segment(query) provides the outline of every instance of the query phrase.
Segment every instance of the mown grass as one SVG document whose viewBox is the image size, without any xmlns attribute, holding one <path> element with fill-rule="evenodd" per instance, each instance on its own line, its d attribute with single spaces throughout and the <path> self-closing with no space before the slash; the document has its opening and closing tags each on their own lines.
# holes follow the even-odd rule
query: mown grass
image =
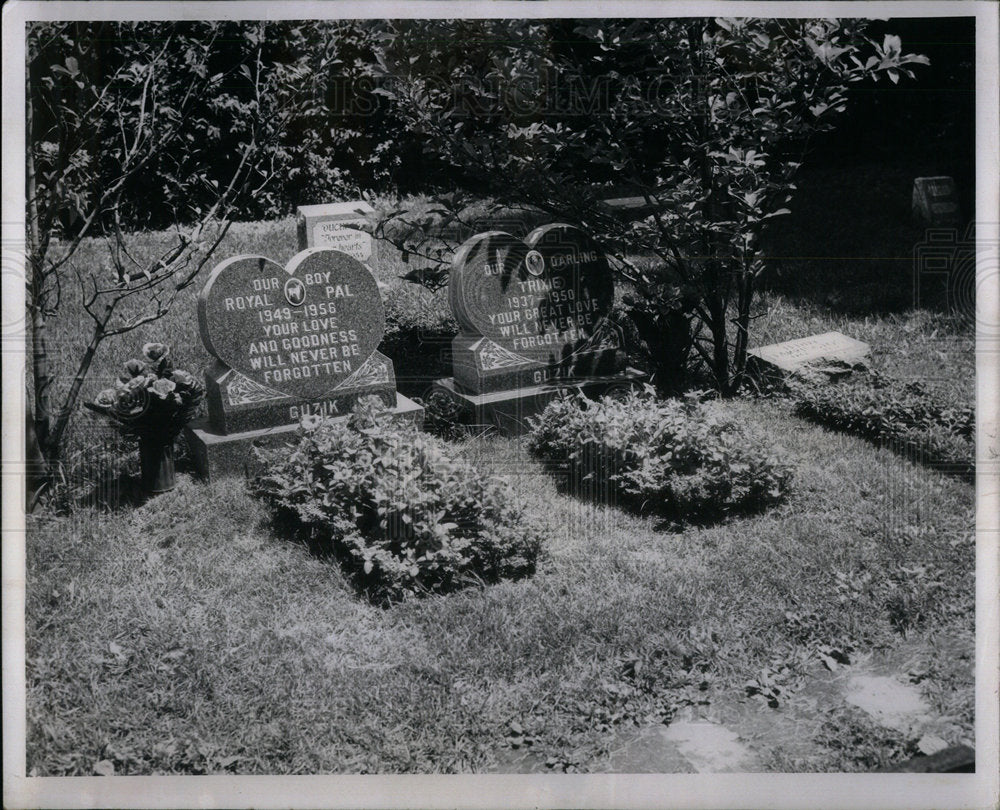
<svg viewBox="0 0 1000 810">
<path fill-rule="evenodd" d="M 811 643 L 786 618 L 789 610 L 812 621 L 811 636 L 858 652 L 916 643 L 942 633 L 973 642 L 973 489 L 864 443 L 802 422 L 775 401 L 729 405 L 737 416 L 777 437 L 796 468 L 797 493 L 783 506 L 759 516 L 678 532 L 661 532 L 654 521 L 566 495 L 513 438 L 467 441 L 462 452 L 484 469 L 509 478 L 546 536 L 546 557 L 533 579 L 376 609 L 358 598 L 334 563 L 312 558 L 305 547 L 271 536 L 266 516 L 237 480 L 205 485 L 183 476 L 178 489 L 132 510 L 108 515 L 85 509 L 71 518 L 33 517 L 28 533 L 28 772 L 84 775 L 106 760 L 120 773 L 203 773 L 447 772 L 489 770 L 514 739 L 526 737 L 554 769 L 584 770 L 607 754 L 617 728 L 666 720 L 687 703 L 740 694 L 757 674 L 814 660 Z M 950 701 L 958 699 L 962 734 L 971 738 L 971 662 L 946 682 Z M 894 622 L 892 608 L 902 586 L 923 602 L 910 627 Z M 868 584 L 843 599 L 836 571 Z M 943 586 L 939 589 L 904 571 L 924 567 Z M 921 685 L 931 695 L 941 678 L 929 675 Z M 830 750 L 829 767 L 841 767 L 840 753 Z"/>
<path fill-rule="evenodd" d="M 534 578 L 378 609 L 359 599 L 335 564 L 273 534 L 265 514 L 238 480 L 203 484 L 183 473 L 176 491 L 116 512 L 85 504 L 63 517 L 46 510 L 30 518 L 27 535 L 28 772 L 41 775 L 86 774 L 113 766 L 116 773 L 198 773 L 467 772 L 493 769 L 512 745 L 529 747 L 555 770 L 599 768 L 621 727 L 668 720 L 685 705 L 746 694 L 747 682 L 816 665 L 820 644 L 861 653 L 908 646 L 927 662 L 919 684 L 936 711 L 955 718 L 955 741 L 972 738 L 972 658 L 949 654 L 957 646 L 972 655 L 974 623 L 973 487 L 852 437 L 833 433 L 795 417 L 783 401 L 757 400 L 723 405 L 779 445 L 795 469 L 793 496 L 778 509 L 720 524 L 666 531 L 652 519 L 575 498 L 526 453 L 518 439 L 468 439 L 461 452 L 484 470 L 510 479 L 545 536 L 545 556 Z M 951 317 L 901 309 L 875 317 L 786 289 L 763 294 L 756 311 L 754 345 L 835 329 L 872 344 L 875 367 L 972 401 L 975 345 L 969 328 Z M 447 345 L 455 328 L 443 297 L 398 281 L 408 267 L 391 247 L 379 243 L 375 271 L 385 284 L 389 329 L 383 349 L 394 358 L 400 391 L 418 395 L 447 370 Z M 114 380 L 120 364 L 149 340 L 169 341 L 178 366 L 196 371 L 209 361 L 196 328 L 196 283 L 163 320 L 101 347 L 83 394 L 88 397 Z M 217 257 L 259 252 L 283 263 L 296 252 L 294 222 L 234 224 Z M 78 412 L 71 429 L 68 461 L 102 463 L 128 452 L 94 416 Z M 52 328 L 54 362 L 66 385 L 87 319 L 70 289 Z M 809 769 L 836 770 L 859 766 L 842 749 L 819 742 Z M 100 243 L 88 242 L 78 261 L 103 263 Z M 137 250 L 151 250 L 162 234 L 136 236 Z M 775 768 L 795 761 L 777 751 Z M 870 743 L 885 748 L 881 730 Z"/>
</svg>

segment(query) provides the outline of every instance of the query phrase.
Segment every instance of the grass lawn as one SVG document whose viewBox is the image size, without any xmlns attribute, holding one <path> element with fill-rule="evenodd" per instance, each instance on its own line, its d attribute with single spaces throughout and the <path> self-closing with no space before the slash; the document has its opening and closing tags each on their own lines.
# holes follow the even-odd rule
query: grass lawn
<svg viewBox="0 0 1000 810">
<path fill-rule="evenodd" d="M 273 536 L 264 513 L 236 480 L 204 485 L 183 476 L 178 489 L 127 512 L 33 519 L 28 530 L 28 771 L 43 775 L 88 774 L 102 759 L 113 762 L 118 773 L 197 773 L 464 772 L 494 769 L 499 754 L 525 743 L 556 770 L 597 768 L 622 729 L 666 721 L 688 705 L 747 699 L 765 716 L 791 713 L 783 692 L 775 708 L 747 693 L 746 682 L 771 678 L 790 694 L 822 671 L 817 651 L 823 643 L 857 657 L 905 645 L 934 664 L 919 686 L 938 713 L 952 717 L 952 744 L 973 737 L 973 489 L 862 442 L 801 422 L 776 403 L 740 403 L 732 408 L 780 441 L 796 465 L 798 488 L 790 502 L 761 516 L 675 533 L 659 530 L 656 521 L 574 499 L 508 438 L 469 442 L 463 450 L 484 466 L 510 478 L 545 532 L 547 554 L 534 578 L 376 609 L 354 595 L 336 564 Z M 802 766 L 810 770 L 851 770 L 850 753 L 818 743 Z M 942 636 L 956 642 L 962 656 L 934 658 L 935 645 Z M 821 725 L 814 711 L 800 719 Z"/>
<path fill-rule="evenodd" d="M 377 608 L 355 595 L 336 564 L 275 535 L 265 513 L 239 480 L 202 483 L 182 473 L 177 489 L 140 505 L 109 511 L 86 505 L 65 516 L 46 510 L 29 518 L 27 537 L 28 774 L 44 775 L 115 773 L 209 773 L 462 772 L 502 770 L 525 751 L 542 771 L 603 771 L 624 733 L 668 722 L 696 706 L 741 706 L 766 722 L 794 722 L 799 734 L 772 748 L 763 767 L 773 770 L 856 771 L 895 762 L 916 750 L 912 734 L 843 715 L 841 707 L 797 699 L 840 667 L 883 658 L 913 677 L 946 743 L 973 742 L 974 488 L 854 437 L 837 434 L 795 417 L 783 400 L 755 400 L 720 404 L 781 448 L 794 467 L 793 493 L 786 503 L 761 515 L 677 531 L 611 506 L 583 502 L 567 492 L 512 438 L 469 438 L 459 449 L 479 467 L 509 479 L 545 535 L 545 556 L 531 579 Z M 923 310 L 875 317 L 846 313 L 772 292 L 761 299 L 757 344 L 834 329 L 872 343 L 876 366 L 973 398 L 974 358 L 972 335 Z M 198 371 L 208 359 L 197 333 L 194 288 L 166 320 L 101 349 L 84 395 L 92 396 L 145 341 L 167 339 L 180 367 Z M 395 280 L 404 267 L 389 248 L 379 245 L 378 275 L 388 283 L 390 322 L 404 320 L 433 346 L 448 334 L 443 300 Z M 235 225 L 218 257 L 257 251 L 283 262 L 295 253 L 294 222 Z M 70 297 L 53 330 L 56 365 L 68 376 L 83 322 Z M 100 423 L 82 413 L 75 418 L 70 459 L 99 458 Z M 402 391 L 428 384 L 436 359 L 419 369 L 391 350 Z M 99 261 L 99 245 L 90 243 L 80 261 Z"/>
</svg>

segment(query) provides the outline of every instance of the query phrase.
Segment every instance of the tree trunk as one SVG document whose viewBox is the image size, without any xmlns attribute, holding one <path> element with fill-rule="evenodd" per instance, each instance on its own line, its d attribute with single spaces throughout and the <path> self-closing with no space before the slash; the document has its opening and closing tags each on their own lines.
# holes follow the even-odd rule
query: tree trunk
<svg viewBox="0 0 1000 810">
<path fill-rule="evenodd" d="M 27 255 L 30 273 L 30 280 L 27 286 L 27 306 L 30 319 L 31 341 L 34 434 L 37 444 L 45 458 L 49 459 L 49 438 L 51 426 L 50 391 L 52 381 L 49 367 L 46 334 L 45 301 L 42 246 L 38 220 L 39 216 L 33 147 L 33 104 L 29 93 L 26 112 L 26 183 L 27 213 Z"/>
<path fill-rule="evenodd" d="M 58 459 L 61 453 L 63 438 L 70 418 L 76 405 L 81 390 L 88 373 L 97 348 L 104 339 L 104 329 L 110 314 L 110 309 L 104 322 L 96 325 L 91 339 L 84 353 L 75 376 L 57 417 L 55 425 L 51 432 L 49 440 L 50 448 L 48 456 L 50 462 Z"/>
<path fill-rule="evenodd" d="M 709 233 L 704 237 L 703 250 L 706 283 L 705 302 L 711 322 L 707 324 L 712 337 L 712 371 L 715 376 L 718 390 L 724 396 L 731 395 L 726 322 L 728 291 L 724 289 L 718 249 L 715 238 Z M 707 88 L 703 86 L 700 78 L 703 74 L 699 48 L 703 27 L 698 21 L 687 24 L 689 60 L 693 73 L 695 102 L 699 108 L 698 122 L 699 140 L 704 146 L 699 155 L 700 184 L 705 195 L 702 204 L 702 213 L 706 222 L 717 222 L 720 217 L 719 191 L 712 175 L 709 136 L 710 107 Z"/>
<path fill-rule="evenodd" d="M 640 340 L 645 342 L 656 378 L 657 385 L 663 392 L 676 393 L 682 390 L 687 379 L 687 368 L 692 342 L 690 323 L 690 314 L 683 311 L 672 311 L 665 313 L 654 314 L 635 309 L 629 311 L 629 317 L 636 329 Z"/>
<path fill-rule="evenodd" d="M 26 483 L 26 509 L 28 513 L 32 512 L 42 492 L 50 480 L 47 463 L 37 440 L 33 410 L 29 402 L 26 409 L 25 473 Z"/>
<path fill-rule="evenodd" d="M 721 295 L 716 291 L 711 294 L 709 302 L 709 313 L 711 320 L 709 324 L 709 329 L 712 335 L 713 363 L 713 371 L 715 375 L 719 392 L 724 396 L 728 396 L 732 393 L 730 389 L 729 360 L 727 340 L 726 307 Z"/>
<path fill-rule="evenodd" d="M 664 367 L 668 378 L 661 383 L 663 389 L 672 392 L 681 392 L 687 377 L 687 368 L 691 346 L 690 315 L 682 311 L 672 311 L 661 317 L 663 337 Z"/>
<path fill-rule="evenodd" d="M 738 387 L 742 381 L 746 368 L 751 306 L 754 290 L 754 275 L 748 271 L 743 271 L 740 276 L 738 284 L 738 297 L 737 330 L 733 362 L 733 388 Z"/>
<path fill-rule="evenodd" d="M 49 396 L 51 385 L 46 336 L 47 326 L 45 316 L 37 306 L 31 306 L 32 371 L 34 400 L 33 405 L 34 429 L 38 444 L 46 459 L 50 459 L 50 440 L 52 423 Z"/>
</svg>

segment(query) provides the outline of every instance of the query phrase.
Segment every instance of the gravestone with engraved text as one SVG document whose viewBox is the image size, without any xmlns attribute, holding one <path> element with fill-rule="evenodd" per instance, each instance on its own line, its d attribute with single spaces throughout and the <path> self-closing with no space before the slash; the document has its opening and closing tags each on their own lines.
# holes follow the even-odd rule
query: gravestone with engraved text
<svg viewBox="0 0 1000 810">
<path fill-rule="evenodd" d="M 957 192 L 954 180 L 950 176 L 916 177 L 913 186 L 911 204 L 914 218 L 922 224 L 933 227 L 957 226 L 962 221 L 957 200 Z"/>
<path fill-rule="evenodd" d="M 326 247 L 344 252 L 363 262 L 369 262 L 373 251 L 373 240 L 372 235 L 358 228 L 367 224 L 369 215 L 374 213 L 372 206 L 363 201 L 301 206 L 297 207 L 297 225 L 298 247 L 302 250 L 312 247 Z"/>
<path fill-rule="evenodd" d="M 198 465 L 207 477 L 245 467 L 249 443 L 260 438 L 273 438 L 292 432 L 303 416 L 344 417 L 361 396 L 373 395 L 398 412 L 420 419 L 420 408 L 396 392 L 393 362 L 377 350 L 385 330 L 384 310 L 374 275 L 359 260 L 336 250 L 313 248 L 298 253 L 284 267 L 262 256 L 237 256 L 216 265 L 198 299 L 199 327 L 203 343 L 216 360 L 205 372 L 208 422 L 193 426 L 189 438 Z"/>
<path fill-rule="evenodd" d="M 554 224 L 536 228 L 523 240 L 505 232 L 493 231 L 472 236 L 456 251 L 449 281 L 449 303 L 461 330 L 452 345 L 452 377 L 437 382 L 437 388 L 476 408 L 478 417 L 511 433 L 522 432 L 525 418 L 563 389 L 574 386 L 593 395 L 615 383 L 630 384 L 643 376 L 628 367 L 621 331 L 609 318 L 614 299 L 613 277 L 606 257 L 588 233 L 570 225 Z"/>
<path fill-rule="evenodd" d="M 869 344 L 849 337 L 839 332 L 833 331 L 756 348 L 748 351 L 748 368 L 755 376 L 774 382 L 780 382 L 792 375 L 816 380 L 840 378 L 856 370 L 866 369 L 870 352 Z"/>
</svg>

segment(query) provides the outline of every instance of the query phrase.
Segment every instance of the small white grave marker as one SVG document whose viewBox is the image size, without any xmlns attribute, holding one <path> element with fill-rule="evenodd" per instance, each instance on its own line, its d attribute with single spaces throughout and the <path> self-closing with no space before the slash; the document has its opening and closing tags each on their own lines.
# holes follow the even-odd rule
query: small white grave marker
<svg viewBox="0 0 1000 810">
<path fill-rule="evenodd" d="M 365 225 L 368 215 L 374 213 L 374 209 L 366 202 L 362 201 L 351 202 L 301 206 L 297 208 L 297 225 L 299 250 L 314 247 L 332 248 L 345 253 L 363 262 L 367 262 L 372 256 L 373 240 L 371 234 L 344 225 Z"/>
</svg>

